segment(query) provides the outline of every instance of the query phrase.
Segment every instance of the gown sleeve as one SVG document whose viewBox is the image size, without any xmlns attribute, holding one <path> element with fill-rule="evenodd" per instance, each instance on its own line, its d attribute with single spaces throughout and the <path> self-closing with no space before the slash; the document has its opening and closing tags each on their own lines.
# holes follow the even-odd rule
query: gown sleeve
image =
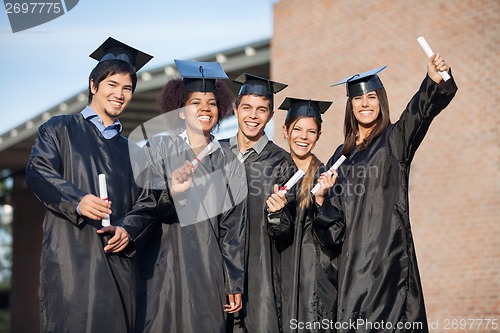
<svg viewBox="0 0 500 333">
<path fill-rule="evenodd" d="M 244 292 L 245 260 L 246 236 L 247 232 L 246 223 L 248 190 L 246 180 L 246 174 L 244 165 L 235 159 L 224 166 L 227 185 L 226 197 L 233 203 L 230 209 L 221 214 L 219 225 L 219 243 L 222 256 L 226 283 L 226 294 L 241 294 Z"/>
<path fill-rule="evenodd" d="M 433 119 L 450 103 L 457 91 L 457 87 L 453 78 L 445 82 L 443 80 L 438 84 L 426 76 L 421 85 L 419 90 L 412 98 L 403 112 L 399 119 L 394 125 L 389 138 L 391 153 L 399 162 L 410 163 L 418 147 L 426 134 Z"/>
<path fill-rule="evenodd" d="M 134 175 L 136 183 L 140 188 L 140 193 L 131 211 L 126 214 L 125 218 L 112 224 L 123 226 L 130 235 L 131 240 L 135 241 L 139 238 L 143 236 L 146 232 L 158 218 L 164 218 L 169 216 L 175 214 L 175 207 L 167 185 L 165 172 L 162 167 L 162 159 L 157 147 L 145 145 L 143 149 L 135 155 L 136 166 L 134 170 Z"/>
<path fill-rule="evenodd" d="M 26 170 L 26 182 L 33 192 L 46 208 L 50 210 L 55 214 L 61 216 L 77 226 L 84 222 L 84 217 L 77 213 L 76 208 L 83 197 L 88 194 L 74 185 L 73 183 L 64 179 L 62 174 L 65 167 L 61 156 L 62 142 L 69 140 L 61 129 L 62 124 L 56 124 L 57 119 L 53 119 L 48 122 L 40 126 L 34 146 L 33 146 Z"/>
<path fill-rule="evenodd" d="M 340 208 L 339 197 L 333 194 L 329 194 L 321 206 L 320 206 L 315 203 L 313 206 L 315 210 L 312 226 L 314 239 L 322 246 L 341 246 L 345 237 L 345 223 L 344 216 Z"/>
<path fill-rule="evenodd" d="M 294 222 L 295 217 L 294 213 L 296 204 L 297 192 L 300 187 L 300 182 L 298 182 L 291 190 L 286 193 L 286 198 L 287 202 L 283 209 L 268 216 L 266 211 L 266 224 L 267 222 L 270 236 L 276 239 L 288 239 L 293 236 Z M 276 182 L 281 188 L 294 174 L 298 170 L 291 158 L 286 157 L 278 168 L 279 172 Z M 276 221 L 276 223 L 270 223 L 270 221 Z"/>
</svg>

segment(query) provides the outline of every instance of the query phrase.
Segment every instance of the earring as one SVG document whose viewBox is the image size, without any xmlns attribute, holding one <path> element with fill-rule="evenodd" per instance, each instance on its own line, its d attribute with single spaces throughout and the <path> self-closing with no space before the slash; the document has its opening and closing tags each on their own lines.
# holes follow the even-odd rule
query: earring
<svg viewBox="0 0 500 333">
<path fill-rule="evenodd" d="M 180 113 L 179 116 L 182 120 L 185 120 L 185 117 L 183 113 Z"/>
</svg>

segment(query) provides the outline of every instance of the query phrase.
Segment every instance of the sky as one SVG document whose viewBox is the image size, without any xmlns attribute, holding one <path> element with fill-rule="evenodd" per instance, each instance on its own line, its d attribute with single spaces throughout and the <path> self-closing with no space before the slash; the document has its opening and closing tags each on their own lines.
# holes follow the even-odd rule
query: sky
<svg viewBox="0 0 500 333">
<path fill-rule="evenodd" d="M 58 18 L 28 30 L 13 33 L 3 3 L 0 8 L 0 134 L 4 133 L 87 88 L 88 75 L 97 62 L 87 57 L 110 36 L 155 56 L 141 71 L 159 67 L 178 59 L 188 60 L 268 38 L 272 35 L 272 11 L 274 0 L 255 0 L 251 1 L 235 0 L 114 0 L 98 1 L 81 0 L 74 8 Z"/>
</svg>

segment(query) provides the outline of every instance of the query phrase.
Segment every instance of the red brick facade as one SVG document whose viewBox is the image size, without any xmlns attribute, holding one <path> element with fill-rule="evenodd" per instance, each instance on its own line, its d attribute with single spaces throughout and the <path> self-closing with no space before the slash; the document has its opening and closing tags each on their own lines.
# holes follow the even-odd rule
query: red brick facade
<svg viewBox="0 0 500 333">
<path fill-rule="evenodd" d="M 329 86 L 347 75 L 385 65 L 389 66 L 380 76 L 388 92 L 392 121 L 396 120 L 418 87 L 426 72 L 426 57 L 416 41 L 417 37 L 424 36 L 434 51 L 441 53 L 452 68 L 459 90 L 449 107 L 436 118 L 414 159 L 410 183 L 411 220 L 425 297 L 428 317 L 434 332 L 491 332 L 499 330 L 486 329 L 484 322 L 479 329 L 453 330 L 452 320 L 488 318 L 495 318 L 500 327 L 500 135 L 500 108 L 497 104 L 500 87 L 496 74 L 500 65 L 500 1 L 452 0 L 419 1 L 373 0 L 338 1 L 334 0 L 280 0 L 274 4 L 274 32 L 271 48 L 271 78 L 290 84 L 276 99 L 277 107 L 286 96 L 335 101 L 323 120 L 323 134 L 314 152 L 325 162 L 342 140 L 346 88 Z M 275 141 L 282 146 L 287 146 L 280 135 L 285 113 L 277 110 L 275 117 L 276 130 Z M 478 322 L 469 321 L 467 327 Z"/>
</svg>

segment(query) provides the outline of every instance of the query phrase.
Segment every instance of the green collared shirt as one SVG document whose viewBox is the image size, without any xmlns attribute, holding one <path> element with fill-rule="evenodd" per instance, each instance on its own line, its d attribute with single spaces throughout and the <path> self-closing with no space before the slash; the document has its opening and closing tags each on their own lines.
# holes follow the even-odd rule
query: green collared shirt
<svg viewBox="0 0 500 333">
<path fill-rule="evenodd" d="M 252 147 L 248 149 L 243 153 L 241 151 L 238 145 L 237 135 L 234 136 L 229 139 L 230 148 L 232 152 L 236 155 L 241 162 L 244 162 L 252 152 L 257 152 L 255 153 L 260 154 L 263 150 L 268 142 L 270 141 L 266 134 L 264 134 Z"/>
</svg>

